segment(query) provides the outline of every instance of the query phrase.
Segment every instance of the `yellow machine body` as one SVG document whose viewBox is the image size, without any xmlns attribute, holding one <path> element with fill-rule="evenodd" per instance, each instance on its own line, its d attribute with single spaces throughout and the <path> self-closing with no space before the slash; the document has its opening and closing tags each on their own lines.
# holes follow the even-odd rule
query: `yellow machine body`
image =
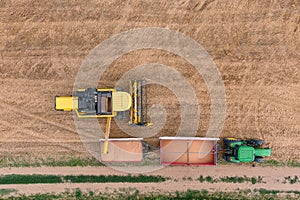
<svg viewBox="0 0 300 200">
<path fill-rule="evenodd" d="M 130 109 L 132 103 L 131 102 L 131 98 L 130 94 L 125 92 L 121 92 L 117 91 L 112 93 L 112 97 L 113 107 L 114 111 L 125 111 Z"/>
<path fill-rule="evenodd" d="M 55 110 L 67 111 L 71 111 L 77 109 L 78 105 L 78 99 L 77 97 L 67 96 L 56 96 L 55 99 Z"/>
<path fill-rule="evenodd" d="M 92 88 L 88 89 L 80 89 L 74 93 L 74 96 L 55 96 L 55 110 L 64 111 L 73 111 L 73 110 L 77 113 L 78 117 L 85 118 L 112 117 L 116 116 L 117 112 L 129 110 L 131 106 L 131 95 L 125 92 L 117 91 L 114 89 L 95 89 Z"/>
</svg>

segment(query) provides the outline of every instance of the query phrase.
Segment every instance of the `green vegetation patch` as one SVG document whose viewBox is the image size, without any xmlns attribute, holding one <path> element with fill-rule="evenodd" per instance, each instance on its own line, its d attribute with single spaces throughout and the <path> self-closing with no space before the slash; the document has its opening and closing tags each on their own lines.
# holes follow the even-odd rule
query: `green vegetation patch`
<svg viewBox="0 0 300 200">
<path fill-rule="evenodd" d="M 287 182 L 291 184 L 296 184 L 294 183 L 300 182 L 300 178 L 299 180 L 298 176 L 294 176 L 294 178 L 293 178 L 290 176 L 283 178 L 285 179 L 283 183 L 287 183 Z"/>
<path fill-rule="evenodd" d="M 261 183 L 262 183 L 262 179 L 264 179 L 260 176 L 256 177 L 251 177 L 251 178 L 246 176 L 240 177 L 236 176 L 232 177 L 227 176 L 225 177 L 221 177 L 220 180 L 221 182 L 234 183 L 238 183 L 251 182 L 252 184 Z"/>
<path fill-rule="evenodd" d="M 201 183 L 204 182 L 214 183 L 219 182 L 234 183 L 238 183 L 251 182 L 253 184 L 260 183 L 264 183 L 263 180 L 264 179 L 260 176 L 256 177 L 249 177 L 245 176 L 241 177 L 235 176 L 227 176 L 218 178 L 210 177 L 212 176 L 207 176 L 205 177 L 201 175 L 198 179 Z"/>
<path fill-rule="evenodd" d="M 184 176 L 182 179 L 182 180 L 187 181 L 193 181 L 193 178 L 192 177 L 188 177 Z"/>
<path fill-rule="evenodd" d="M 63 182 L 60 176 L 52 175 L 22 175 L 10 174 L 12 175 L 8 175 L 0 176 L 0 184 L 26 184 L 43 183 L 63 183 Z"/>
<path fill-rule="evenodd" d="M 300 167 L 300 162 L 299 162 L 295 160 L 290 160 L 287 162 L 287 166 L 290 167 Z"/>
<path fill-rule="evenodd" d="M 17 192 L 17 190 L 13 189 L 0 189 L 0 196 L 5 196 L 10 194 L 13 193 Z"/>
<path fill-rule="evenodd" d="M 274 190 L 269 190 L 262 188 L 258 189 L 255 189 L 252 191 L 257 192 L 258 192 L 263 195 L 267 194 L 271 194 L 276 195 L 280 193 L 292 194 L 296 195 L 300 197 L 300 191 L 296 191 L 292 190 L 288 191 Z"/>
<path fill-rule="evenodd" d="M 22 157 L 4 157 L 0 158 L 0 166 L 1 168 L 8 167 L 35 167 L 48 166 L 53 167 L 68 166 L 72 167 L 73 166 L 105 166 L 105 165 L 94 158 L 90 158 L 70 157 L 63 157 L 56 159 L 50 157 L 44 158 L 33 158 L 29 156 L 24 156 Z"/>
<path fill-rule="evenodd" d="M 97 176 L 89 175 L 68 176 L 50 175 L 36 175 L 38 174 L 30 175 L 20 175 L 12 174 L 10 175 L 0 176 L 0 184 L 30 184 L 47 183 L 51 184 L 52 183 L 63 183 L 67 182 L 74 183 L 96 183 L 119 182 L 139 183 L 156 182 L 162 182 L 166 180 L 166 178 L 159 176 L 151 176 L 141 175 L 137 176 L 125 175 L 127 176 L 110 175 L 106 176 L 102 175 Z"/>
<path fill-rule="evenodd" d="M 5 156 L 0 158 L 0 168 L 9 167 L 33 167 L 48 166 L 52 167 L 67 166 L 106 166 L 93 157 L 81 157 L 63 156 L 58 158 L 48 157 L 43 158 L 37 157 L 33 157 L 30 155 L 15 156 L 11 155 L 12 156 Z M 122 162 L 118 163 L 114 163 L 113 165 L 118 166 L 130 166 L 135 165 L 133 166 L 155 165 L 159 165 L 159 154 L 154 154 L 150 156 L 146 156 L 144 162 L 138 163 L 126 163 Z M 300 162 L 296 160 L 281 161 L 275 160 L 267 160 L 262 163 L 258 163 L 259 166 L 274 166 L 279 167 L 283 166 L 294 167 L 300 167 Z M 226 162 L 222 157 L 220 153 L 218 156 L 218 165 L 235 165 L 237 164 Z"/>
<path fill-rule="evenodd" d="M 110 175 L 106 176 L 102 175 L 98 176 L 82 175 L 78 175 L 80 176 L 64 176 L 63 178 L 66 182 L 79 183 L 83 183 L 87 182 L 92 183 L 97 183 L 116 182 L 126 182 L 131 183 L 138 182 L 142 183 L 153 182 L 163 182 L 167 179 L 161 176 L 148 176 L 144 175 L 132 176 L 130 175 L 124 176 Z"/>
<path fill-rule="evenodd" d="M 281 161 L 275 160 L 266 160 L 265 162 L 261 163 L 259 163 L 259 166 L 268 166 L 281 167 L 285 166 L 290 167 L 300 167 L 300 162 L 296 160 Z"/>
<path fill-rule="evenodd" d="M 207 182 L 211 183 L 218 182 L 218 179 L 214 179 L 213 177 L 209 176 L 207 176 L 205 177 L 201 175 L 198 179 L 201 183 L 203 182 Z"/>
<path fill-rule="evenodd" d="M 287 163 L 283 161 L 273 160 L 268 160 L 264 161 L 265 162 L 258 164 L 261 166 L 271 166 L 275 167 L 273 166 L 277 167 L 286 166 L 287 164 Z"/>
<path fill-rule="evenodd" d="M 148 193 L 144 194 L 133 188 L 125 188 L 110 194 L 112 193 L 96 193 L 91 191 L 89 192 L 83 192 L 79 189 L 72 190 L 57 194 L 52 193 L 44 194 L 38 194 L 27 196 L 24 195 L 6 198 L 15 200 L 36 199 L 34 200 L 43 199 L 68 199 L 85 200 L 89 200 L 104 199 L 102 200 L 111 199 L 133 199 L 148 200 L 152 199 L 163 200 L 188 199 L 203 199 L 222 200 L 243 199 L 248 200 L 246 199 L 252 200 L 256 199 L 265 200 L 269 199 L 276 200 L 282 199 L 284 197 L 277 195 L 283 191 L 268 190 L 262 189 L 250 190 L 241 190 L 234 192 L 210 192 L 206 190 L 189 190 L 182 192 L 168 193 L 164 194 L 154 193 Z M 300 195 L 292 191 L 288 191 L 284 193 L 286 194 L 283 199 L 292 199 L 299 198 Z M 293 197 L 289 196 L 289 194 L 293 194 Z"/>
</svg>

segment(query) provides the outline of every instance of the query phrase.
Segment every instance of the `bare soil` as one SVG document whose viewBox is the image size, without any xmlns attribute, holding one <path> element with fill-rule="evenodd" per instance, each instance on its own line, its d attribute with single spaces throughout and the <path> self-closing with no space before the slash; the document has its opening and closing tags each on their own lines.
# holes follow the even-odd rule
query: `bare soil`
<svg viewBox="0 0 300 200">
<path fill-rule="evenodd" d="M 0 105 L 0 156 L 35 158 L 75 156 L 84 158 L 90 156 L 83 146 L 76 131 L 71 113 L 55 112 L 53 108 L 53 99 L 55 95 L 71 95 L 76 75 L 82 62 L 92 49 L 100 43 L 113 35 L 133 28 L 150 27 L 163 27 L 181 32 L 200 43 L 209 53 L 218 67 L 225 85 L 227 102 L 227 117 L 221 137 L 232 136 L 244 138 L 263 138 L 273 150 L 272 159 L 295 159 L 299 161 L 300 137 L 300 84 L 299 51 L 300 43 L 299 24 L 300 20 L 299 9 L 300 4 L 299 0 L 269 1 L 193 0 L 144 2 L 130 1 L 46 1 L 0 0 L 0 82 L 1 86 Z M 156 50 L 140 50 L 124 55 L 112 64 L 99 82 L 99 87 L 112 87 L 125 71 L 137 65 L 155 62 L 173 67 L 185 76 L 194 89 L 201 107 L 201 117 L 198 136 L 205 136 L 209 124 L 210 110 L 210 100 L 206 86 L 201 76 L 196 74 L 192 66 L 180 57 L 167 52 Z M 149 104 L 159 103 L 165 107 L 168 115 L 166 124 L 161 132 L 147 141 L 154 145 L 158 144 L 157 136 L 175 135 L 180 120 L 176 98 L 171 92 L 164 88 L 151 89 L 149 95 Z M 111 137 L 129 137 L 112 122 Z"/>
</svg>

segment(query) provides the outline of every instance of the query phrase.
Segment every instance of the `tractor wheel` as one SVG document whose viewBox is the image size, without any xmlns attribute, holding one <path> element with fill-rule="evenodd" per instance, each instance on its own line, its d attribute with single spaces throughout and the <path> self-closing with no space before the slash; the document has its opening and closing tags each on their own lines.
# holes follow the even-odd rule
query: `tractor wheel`
<svg viewBox="0 0 300 200">
<path fill-rule="evenodd" d="M 233 142 L 239 142 L 242 140 L 235 138 L 224 138 L 223 140 L 225 145 L 227 146 L 231 146 L 229 145 Z"/>
<path fill-rule="evenodd" d="M 256 139 L 254 139 L 252 140 L 255 145 L 256 146 L 260 146 L 264 144 L 264 140 Z"/>
<path fill-rule="evenodd" d="M 255 157 L 255 160 L 254 161 L 259 163 L 264 162 L 264 158 L 262 157 Z"/>
<path fill-rule="evenodd" d="M 230 156 L 226 156 L 225 154 L 224 159 L 228 162 L 232 162 L 230 160 Z"/>
</svg>

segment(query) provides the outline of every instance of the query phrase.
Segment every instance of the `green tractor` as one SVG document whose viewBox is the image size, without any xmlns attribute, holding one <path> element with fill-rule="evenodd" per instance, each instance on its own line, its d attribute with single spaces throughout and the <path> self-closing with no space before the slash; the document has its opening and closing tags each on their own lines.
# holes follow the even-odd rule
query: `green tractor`
<svg viewBox="0 0 300 200">
<path fill-rule="evenodd" d="M 224 147 L 225 152 L 224 159 L 228 162 L 232 162 L 236 163 L 241 162 L 263 162 L 265 156 L 270 156 L 271 154 L 271 149 L 269 148 L 262 148 L 263 143 L 264 145 L 264 140 L 257 139 L 253 139 L 245 140 L 233 138 L 225 138 L 223 139 L 224 143 Z"/>
</svg>

